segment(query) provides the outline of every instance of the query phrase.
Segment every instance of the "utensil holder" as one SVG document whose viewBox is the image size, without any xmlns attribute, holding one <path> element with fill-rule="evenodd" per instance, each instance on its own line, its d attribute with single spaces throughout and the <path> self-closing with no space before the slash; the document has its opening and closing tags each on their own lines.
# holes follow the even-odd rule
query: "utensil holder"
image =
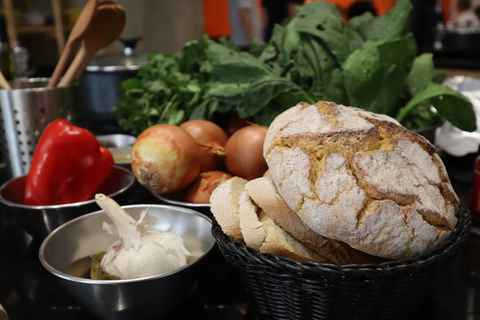
<svg viewBox="0 0 480 320">
<path fill-rule="evenodd" d="M 3 159 L 7 172 L 7 178 L 14 178 L 28 173 L 36 146 L 40 137 L 47 125 L 55 119 L 64 118 L 69 120 L 76 125 L 81 125 L 81 104 L 78 84 L 67 87 L 57 88 L 46 88 L 49 78 L 32 78 L 30 79 L 22 79 L 11 82 L 12 90 L 0 89 L 0 139 Z"/>
</svg>

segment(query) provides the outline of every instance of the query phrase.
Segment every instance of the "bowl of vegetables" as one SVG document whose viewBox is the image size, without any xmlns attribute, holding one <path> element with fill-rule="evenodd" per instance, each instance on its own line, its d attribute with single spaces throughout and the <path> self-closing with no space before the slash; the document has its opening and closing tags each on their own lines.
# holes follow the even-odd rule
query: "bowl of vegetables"
<svg viewBox="0 0 480 320">
<path fill-rule="evenodd" d="M 15 221 L 36 239 L 41 240 L 56 228 L 66 222 L 83 214 L 94 211 L 98 207 L 93 198 L 85 201 L 51 205 L 29 205 L 24 203 L 24 197 L 28 175 L 25 175 L 8 180 L 0 188 L 0 201 L 2 208 L 8 218 Z M 133 202 L 135 197 L 130 190 L 135 182 L 135 178 L 129 170 L 118 166 L 114 166 L 111 172 L 97 189 L 97 192 L 101 192 L 110 196 L 125 204 Z M 50 190 L 53 192 L 60 192 L 57 190 Z M 45 189 L 49 189 L 49 186 L 44 186 Z"/>
<path fill-rule="evenodd" d="M 60 283 L 76 302 L 90 314 L 100 319 L 157 319 L 173 311 L 186 301 L 194 290 L 201 265 L 216 244 L 211 232 L 211 219 L 195 210 L 176 206 L 153 204 L 128 205 L 120 207 L 116 202 L 103 195 L 96 195 L 97 202 L 103 210 L 90 213 L 72 220 L 59 227 L 43 240 L 39 250 L 39 257 L 42 264 Z M 132 250 L 135 246 L 139 250 Z"/>
</svg>

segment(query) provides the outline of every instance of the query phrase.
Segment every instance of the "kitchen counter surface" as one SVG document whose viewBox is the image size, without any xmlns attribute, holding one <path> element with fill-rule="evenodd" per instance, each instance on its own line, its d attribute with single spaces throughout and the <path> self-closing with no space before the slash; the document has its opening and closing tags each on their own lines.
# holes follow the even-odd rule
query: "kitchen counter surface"
<svg viewBox="0 0 480 320">
<path fill-rule="evenodd" d="M 446 74 L 448 78 L 456 76 L 465 76 L 474 78 L 480 80 L 480 70 L 467 70 L 463 69 L 447 68 L 438 68 L 438 70 Z"/>
<path fill-rule="evenodd" d="M 10 320 L 42 319 L 55 320 L 91 320 L 95 319 L 84 311 L 69 297 L 50 274 L 41 265 L 38 258 L 39 241 L 34 241 L 13 221 L 0 212 L 0 302 L 8 313 Z M 417 318 L 424 320 L 460 320 L 464 319 L 475 320 L 480 318 L 480 235 L 474 227 L 471 236 L 462 250 L 448 269 L 440 273 L 435 279 L 431 292 Z M 256 319 L 249 307 L 245 290 L 235 270 L 226 263 L 217 248 L 205 262 L 195 291 L 188 301 L 176 311 L 163 319 L 247 320 Z M 459 158 L 445 156 L 444 161 L 457 194 L 465 204 L 469 204 L 469 193 L 472 180 L 475 154 Z M 152 203 L 160 202 L 153 197 L 146 200 Z"/>
</svg>

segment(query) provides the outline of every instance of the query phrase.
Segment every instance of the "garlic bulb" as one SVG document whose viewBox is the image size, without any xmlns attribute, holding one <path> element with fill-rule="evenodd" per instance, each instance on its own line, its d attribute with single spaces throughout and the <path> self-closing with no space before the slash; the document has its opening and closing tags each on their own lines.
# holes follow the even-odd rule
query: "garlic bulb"
<svg viewBox="0 0 480 320">
<path fill-rule="evenodd" d="M 105 212 L 114 223 L 120 238 L 121 239 L 111 245 L 102 259 L 100 263 L 100 268 L 110 274 L 119 276 L 122 279 L 131 279 L 155 275 L 170 271 L 180 267 L 186 264 L 186 257 L 190 254 L 183 244 L 183 240 L 178 234 L 173 231 L 162 232 L 157 230 L 148 230 L 146 226 L 140 225 L 146 214 L 145 211 L 137 222 L 129 215 L 112 199 L 102 194 L 96 194 L 95 198 L 97 203 Z"/>
</svg>

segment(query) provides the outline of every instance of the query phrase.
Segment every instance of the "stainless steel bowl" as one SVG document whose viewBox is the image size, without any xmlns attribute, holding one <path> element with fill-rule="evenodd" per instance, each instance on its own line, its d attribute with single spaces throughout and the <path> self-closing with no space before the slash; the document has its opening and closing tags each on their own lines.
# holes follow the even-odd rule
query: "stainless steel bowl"
<svg viewBox="0 0 480 320">
<path fill-rule="evenodd" d="M 210 217 L 212 216 L 210 209 L 210 203 L 196 203 L 186 202 L 182 200 L 180 193 L 166 194 L 157 194 L 151 191 L 147 190 L 147 188 L 143 187 L 146 190 L 152 195 L 163 203 L 170 205 L 180 206 L 188 209 L 192 209 L 202 213 Z"/>
<path fill-rule="evenodd" d="M 129 168 L 131 167 L 131 160 L 132 146 L 129 146 L 125 147 L 119 147 L 109 148 L 109 149 L 112 154 L 114 158 L 115 164 L 123 166 Z"/>
<path fill-rule="evenodd" d="M 180 206 L 189 207 L 193 209 L 207 208 L 207 209 L 211 208 L 209 203 L 195 203 L 183 201 L 181 197 L 180 193 L 165 194 L 158 194 L 154 192 L 150 191 L 153 196 L 160 200 L 165 202 L 169 204 Z"/>
<path fill-rule="evenodd" d="M 95 137 L 99 141 L 100 145 L 101 145 L 107 148 L 118 148 L 123 147 L 132 146 L 136 140 L 136 137 L 131 135 L 123 134 L 111 134 L 107 135 L 99 135 Z"/>
<path fill-rule="evenodd" d="M 41 240 L 56 228 L 66 222 L 81 215 L 97 210 L 98 206 L 94 199 L 86 201 L 68 204 L 37 206 L 25 205 L 23 200 L 27 175 L 23 175 L 9 180 L 0 187 L 0 202 L 6 216 L 17 222 L 30 234 L 36 239 Z M 98 193 L 103 193 L 115 199 L 120 203 L 132 203 L 128 191 L 135 182 L 135 178 L 129 170 L 115 165 L 112 172 L 97 190 Z"/>
<path fill-rule="evenodd" d="M 187 299 L 195 289 L 200 264 L 215 245 L 215 241 L 211 233 L 211 220 L 198 212 L 189 209 L 166 205 L 131 205 L 122 207 L 137 221 L 142 211 L 147 209 L 149 214 L 158 218 L 157 223 L 149 227 L 162 231 L 173 230 L 181 236 L 187 249 L 192 255 L 187 265 L 167 273 L 137 279 L 121 280 L 93 280 L 74 276 L 66 273 L 71 268 L 73 263 L 92 254 L 106 250 L 119 237 L 111 235 L 102 228 L 103 222 L 112 222 L 103 211 L 99 211 L 84 215 L 68 222 L 61 226 L 44 239 L 39 250 L 40 261 L 47 270 L 57 277 L 61 284 L 76 302 L 89 313 L 100 319 L 118 320 L 123 319 L 157 319 L 171 312 Z"/>
</svg>

